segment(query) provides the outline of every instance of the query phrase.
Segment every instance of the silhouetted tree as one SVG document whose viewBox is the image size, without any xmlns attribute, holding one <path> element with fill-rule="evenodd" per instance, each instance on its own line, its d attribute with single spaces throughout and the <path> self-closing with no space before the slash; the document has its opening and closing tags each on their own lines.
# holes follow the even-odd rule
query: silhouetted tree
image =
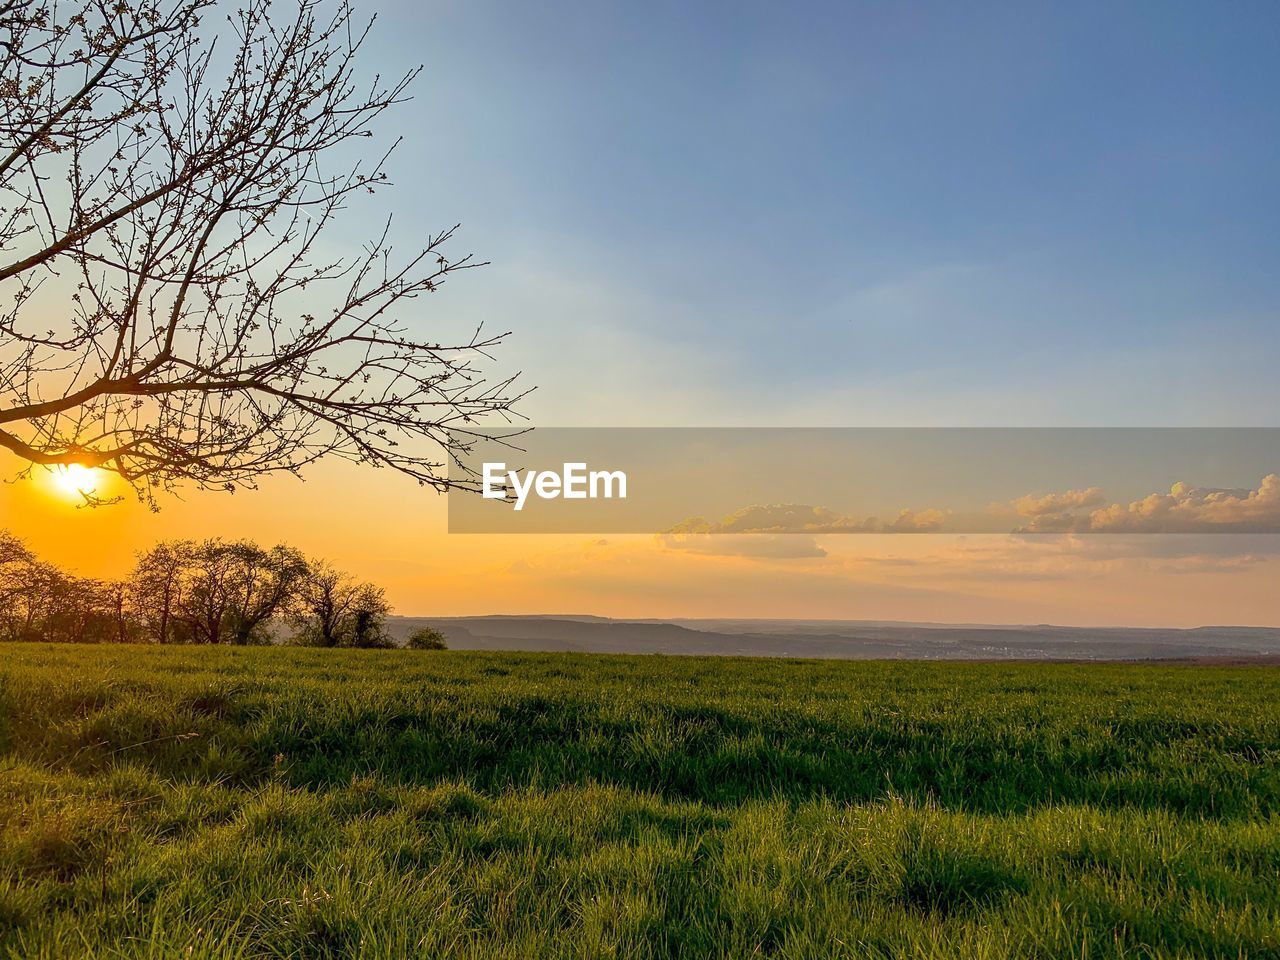
<svg viewBox="0 0 1280 960">
<path fill-rule="evenodd" d="M 390 612 L 383 589 L 370 584 L 362 584 L 358 591 L 352 608 L 350 638 L 349 642 L 351 646 L 365 648 L 387 648 L 394 645 L 385 628 L 385 621 Z"/>
<path fill-rule="evenodd" d="M 36 639 L 45 622 L 49 601 L 58 573 L 52 565 L 39 561 L 20 540 L 5 532 L 0 537 L 0 629 L 5 639 L 10 641 Z"/>
<path fill-rule="evenodd" d="M 324 561 L 312 564 L 299 583 L 292 612 L 296 642 L 326 647 L 343 646 L 379 647 L 389 645 L 384 628 L 386 618 L 390 612 L 383 591 L 374 585 L 360 582 Z"/>
<path fill-rule="evenodd" d="M 339 644 L 344 625 L 348 621 L 357 586 L 349 575 L 334 568 L 325 561 L 314 563 L 300 585 L 291 618 L 296 628 L 295 638 L 298 642 L 318 646 L 331 647 Z"/>
<path fill-rule="evenodd" d="M 229 545 L 219 540 L 207 540 L 194 546 L 188 556 L 183 574 L 183 584 L 177 595 L 173 613 L 181 637 L 188 642 L 206 644 L 220 644 L 227 640 L 233 599 L 235 558 Z"/>
<path fill-rule="evenodd" d="M 249 541 L 226 542 L 213 538 L 189 547 L 171 545 L 181 567 L 176 590 L 171 595 L 173 603 L 171 615 L 182 636 L 191 642 L 213 644 L 225 643 L 240 644 L 267 642 L 269 638 L 262 629 L 272 617 L 284 611 L 306 571 L 306 561 L 297 551 L 283 545 L 265 549 Z"/>
<path fill-rule="evenodd" d="M 249 541 L 239 541 L 228 546 L 232 560 L 229 620 L 230 642 L 237 644 L 264 642 L 268 639 L 262 632 L 263 626 L 278 613 L 283 613 L 307 574 L 309 565 L 300 552 L 282 544 L 266 550 Z"/>
<path fill-rule="evenodd" d="M 8 532 L 0 530 L 0 629 L 7 635 L 11 630 L 10 622 L 13 606 L 24 593 L 29 589 L 31 569 L 36 562 L 35 557 L 22 541 Z"/>
<path fill-rule="evenodd" d="M 201 17 L 216 10 L 213 0 L 40 3 L 33 0 L 0 0 L 0 445 L 33 464 L 82 464 L 115 470 L 154 506 L 156 492 L 184 482 L 234 490 L 272 471 L 296 472 L 327 455 L 395 469 L 437 488 L 477 485 L 445 470 L 470 443 L 473 420 L 508 414 L 516 397 L 509 378 L 488 384 L 476 366 L 503 337 L 480 332 L 445 343 L 428 336 L 413 309 L 451 274 L 477 264 L 444 252 L 454 229 L 433 233 L 406 257 L 393 261 L 386 226 L 359 237 L 363 253 L 345 262 L 320 249 L 320 238 L 351 199 L 386 186 L 385 151 L 344 166 L 382 111 L 404 100 L 416 71 L 360 86 L 355 65 L 366 31 L 344 1 L 327 17 L 309 0 L 292 7 L 252 0 L 231 11 L 221 37 Z"/>
<path fill-rule="evenodd" d="M 30 640 L 88 643 L 126 641 L 135 636 L 125 604 L 123 584 L 77 577 L 33 557 L 19 541 L 7 534 L 0 534 L 0 639 L 11 641 Z"/>
<path fill-rule="evenodd" d="M 137 641 L 140 625 L 130 606 L 130 592 L 128 583 L 121 581 L 108 581 L 97 584 L 98 606 L 107 623 L 107 635 L 103 638 L 105 641 L 123 643 Z"/>
<path fill-rule="evenodd" d="M 393 647 L 385 626 L 390 610 L 382 588 L 356 579 L 324 562 L 309 563 L 299 551 L 284 545 L 265 548 L 247 540 L 170 541 L 141 552 L 128 581 L 104 581 L 76 576 L 36 557 L 19 539 L 0 529 L 0 641 L 195 643 L 200 644 L 258 644 L 276 642 L 284 634 L 277 628 L 287 619 L 296 628 L 295 641 L 320 646 Z"/>
<path fill-rule="evenodd" d="M 149 640 L 163 644 L 173 642 L 176 621 L 175 610 L 181 600 L 185 573 L 193 555 L 195 547 L 191 541 L 172 541 L 161 543 L 139 555 L 129 582 L 130 600 Z"/>
</svg>

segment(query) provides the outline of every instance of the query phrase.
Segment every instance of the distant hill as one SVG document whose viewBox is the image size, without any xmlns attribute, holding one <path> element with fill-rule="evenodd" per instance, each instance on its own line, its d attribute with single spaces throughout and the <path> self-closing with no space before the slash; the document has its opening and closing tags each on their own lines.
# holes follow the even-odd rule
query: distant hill
<svg viewBox="0 0 1280 960">
<path fill-rule="evenodd" d="M 842 659 L 945 659 L 968 660 L 1013 659 L 1075 660 L 1227 659 L 1238 660 L 1280 658 L 1280 628 L 1209 626 L 1190 629 L 1138 628 L 1089 628 L 1042 625 L 947 624 L 870 621 L 713 619 L 619 620 L 590 616 L 392 617 L 389 624 L 392 634 L 402 642 L 412 631 L 428 625 L 443 632 L 453 649 L 684 655 L 708 655 Z"/>
</svg>

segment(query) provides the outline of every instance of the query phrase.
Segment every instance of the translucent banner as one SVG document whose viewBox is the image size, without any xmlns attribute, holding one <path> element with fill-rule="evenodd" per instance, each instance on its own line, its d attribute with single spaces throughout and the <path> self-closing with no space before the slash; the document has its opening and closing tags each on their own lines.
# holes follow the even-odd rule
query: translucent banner
<svg viewBox="0 0 1280 960">
<path fill-rule="evenodd" d="M 516 436 L 481 431 L 467 435 L 468 450 L 450 471 L 449 530 L 456 533 L 878 534 L 967 533 L 1280 533 L 1280 428 L 539 428 Z"/>
</svg>

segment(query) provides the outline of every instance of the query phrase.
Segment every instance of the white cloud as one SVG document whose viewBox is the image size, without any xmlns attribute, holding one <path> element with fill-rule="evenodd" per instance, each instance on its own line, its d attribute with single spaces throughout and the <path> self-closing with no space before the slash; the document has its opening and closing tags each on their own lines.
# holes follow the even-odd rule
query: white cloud
<svg viewBox="0 0 1280 960">
<path fill-rule="evenodd" d="M 1027 495 L 1010 502 L 1019 515 L 1029 517 L 1039 517 L 1104 504 L 1105 500 L 1102 489 L 1096 486 L 1083 489 L 1069 490 L 1063 493 L 1052 493 L 1041 496 Z"/>
<path fill-rule="evenodd" d="M 1256 490 L 1199 488 L 1180 482 L 1173 485 L 1168 494 L 1155 493 L 1126 505 L 1116 504 L 1094 511 L 1089 518 L 1089 530 L 1097 532 L 1200 532 L 1222 531 L 1245 532 L 1271 532 L 1280 529 L 1280 476 L 1272 473 L 1263 479 Z"/>
<path fill-rule="evenodd" d="M 1167 493 L 1154 493 L 1130 502 L 1100 506 L 1105 502 L 1099 489 L 1075 490 L 1039 497 L 1029 495 L 1011 502 L 1014 509 L 1030 522 L 1018 532 L 1137 533 L 1266 533 L 1280 531 L 1280 476 L 1270 474 L 1254 489 L 1200 488 L 1181 482 L 1175 483 Z"/>
</svg>

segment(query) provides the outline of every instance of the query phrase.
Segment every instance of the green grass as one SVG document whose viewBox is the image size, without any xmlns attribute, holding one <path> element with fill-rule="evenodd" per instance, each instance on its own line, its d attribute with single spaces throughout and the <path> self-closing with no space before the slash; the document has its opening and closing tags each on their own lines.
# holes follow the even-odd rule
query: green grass
<svg viewBox="0 0 1280 960">
<path fill-rule="evenodd" d="M 0 957 L 1028 957 L 1280 957 L 1280 670 L 1120 665 L 873 663 L 282 649 L 9 646 L 0 647 Z"/>
</svg>

